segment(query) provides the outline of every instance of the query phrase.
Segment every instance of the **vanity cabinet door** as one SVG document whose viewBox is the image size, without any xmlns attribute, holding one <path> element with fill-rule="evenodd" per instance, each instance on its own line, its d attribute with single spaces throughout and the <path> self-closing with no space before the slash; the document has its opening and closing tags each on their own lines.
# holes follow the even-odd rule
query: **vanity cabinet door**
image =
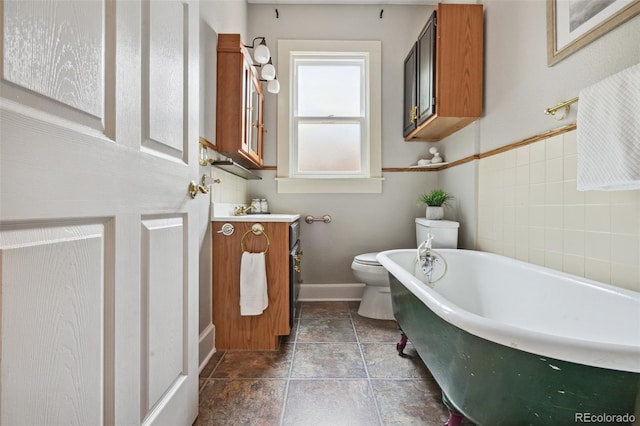
<svg viewBox="0 0 640 426">
<path fill-rule="evenodd" d="M 231 222 L 235 231 L 228 236 L 221 232 L 225 222 L 214 221 L 212 225 L 212 279 L 212 303 L 213 323 L 216 328 L 215 345 L 218 350 L 276 350 L 280 345 L 280 336 L 290 334 L 290 287 L 289 264 L 289 223 L 279 222 L 262 222 L 264 235 L 256 235 L 251 232 L 253 222 Z M 240 274 L 243 249 L 253 253 L 266 251 L 265 255 L 268 296 L 268 306 L 261 315 L 251 316 L 242 316 L 240 312 Z"/>
</svg>

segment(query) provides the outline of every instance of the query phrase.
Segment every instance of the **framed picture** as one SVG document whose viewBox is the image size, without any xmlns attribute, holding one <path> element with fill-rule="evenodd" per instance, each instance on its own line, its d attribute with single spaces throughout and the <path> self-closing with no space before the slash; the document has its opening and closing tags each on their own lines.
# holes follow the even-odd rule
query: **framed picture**
<svg viewBox="0 0 640 426">
<path fill-rule="evenodd" d="M 640 12 L 640 0 L 547 0 L 547 51 L 548 65 L 551 66 L 562 60 L 634 16 Z"/>
</svg>

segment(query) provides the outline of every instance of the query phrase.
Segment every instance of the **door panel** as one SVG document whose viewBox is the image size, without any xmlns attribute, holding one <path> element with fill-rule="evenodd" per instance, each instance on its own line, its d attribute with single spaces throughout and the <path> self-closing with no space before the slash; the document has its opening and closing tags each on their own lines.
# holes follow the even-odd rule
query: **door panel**
<svg viewBox="0 0 640 426">
<path fill-rule="evenodd" d="M 148 132 L 145 136 L 145 146 L 154 150 L 160 151 L 182 160 L 185 149 L 183 128 L 184 124 L 183 102 L 185 86 L 184 65 L 186 57 L 184 42 L 186 28 L 184 24 L 184 6 L 176 2 L 161 2 L 145 2 L 143 8 L 143 20 L 147 36 L 143 42 L 143 60 L 148 72 L 146 88 L 147 96 L 145 100 L 146 124 Z"/>
<path fill-rule="evenodd" d="M 86 424 L 101 424 L 103 419 L 104 371 L 103 353 L 114 349 L 108 348 L 104 338 L 105 288 L 104 271 L 114 265 L 105 265 L 105 226 L 101 223 L 80 224 L 68 223 L 63 227 L 52 225 L 22 226 L 6 228 L 0 231 L 0 267 L 3 293 L 0 299 L 0 309 L 2 313 L 2 333 L 0 347 L 4 348 L 1 365 L 2 390 L 0 394 L 1 424 L 40 424 L 45 425 Z"/>
<path fill-rule="evenodd" d="M 62 2 L 54 0 L 7 0 L 0 2 L 2 21 L 0 100 L 0 390 L 0 424 L 191 424 L 197 415 L 198 379 L 197 283 L 198 263 L 198 204 L 187 193 L 189 181 L 199 180 L 197 163 L 198 113 L 198 3 L 171 1 Z"/>
<path fill-rule="evenodd" d="M 6 1 L 4 5 L 4 48 L 3 63 L 5 80 L 49 98 L 70 106 L 93 116 L 101 118 L 103 113 L 103 75 L 105 55 L 103 41 L 105 14 L 105 3 L 100 1 L 68 1 L 60 2 Z"/>
<path fill-rule="evenodd" d="M 156 405 L 161 398 L 175 383 L 179 376 L 187 374 L 184 357 L 185 352 L 184 337 L 186 321 L 183 304 L 186 287 L 183 261 L 184 251 L 183 244 L 185 228 L 181 217 L 174 218 L 144 219 L 142 223 L 142 250 L 143 264 L 147 266 L 142 273 L 144 334 L 146 334 L 145 364 L 142 369 L 143 373 L 143 388 L 148 396 L 142 401 L 145 415 Z"/>
<path fill-rule="evenodd" d="M 107 67 L 113 68 L 113 61 L 107 61 L 106 51 L 113 50 L 111 37 L 103 40 L 104 35 L 113 33 L 114 23 L 113 14 L 107 12 L 113 10 L 113 5 L 98 1 L 93 2 L 17 1 L 0 2 L 2 13 L 2 77 L 0 81 L 0 90 L 4 99 L 11 99 L 21 104 L 83 126 L 103 134 L 108 121 L 112 119 L 111 111 L 105 108 L 106 100 L 113 95 L 113 85 L 108 79 Z"/>
</svg>

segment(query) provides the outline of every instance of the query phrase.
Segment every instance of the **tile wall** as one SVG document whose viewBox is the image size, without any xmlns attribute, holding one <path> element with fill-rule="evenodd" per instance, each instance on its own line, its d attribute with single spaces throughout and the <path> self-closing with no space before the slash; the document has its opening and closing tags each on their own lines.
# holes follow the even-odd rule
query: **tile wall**
<svg viewBox="0 0 640 426">
<path fill-rule="evenodd" d="M 211 185 L 213 193 L 211 202 L 216 203 L 225 203 L 236 205 L 248 203 L 247 196 L 248 191 L 247 186 L 247 180 L 232 174 L 216 167 L 211 167 L 213 179 L 220 179 L 220 183 Z"/>
<path fill-rule="evenodd" d="M 576 130 L 569 132 L 479 160 L 477 249 L 499 254 L 621 287 L 640 291 L 640 190 L 628 191 L 593 191 L 581 192 L 576 190 Z"/>
</svg>

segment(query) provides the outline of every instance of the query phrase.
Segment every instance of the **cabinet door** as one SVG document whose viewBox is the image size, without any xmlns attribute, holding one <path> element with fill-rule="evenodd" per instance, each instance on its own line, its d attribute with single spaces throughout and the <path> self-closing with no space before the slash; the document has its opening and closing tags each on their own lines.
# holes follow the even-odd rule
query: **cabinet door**
<svg viewBox="0 0 640 426">
<path fill-rule="evenodd" d="M 244 62 L 243 77 L 243 97 L 244 101 L 243 132 L 243 137 L 241 145 L 241 149 L 247 158 L 256 166 L 262 166 L 262 132 L 263 126 L 262 122 L 263 112 L 263 97 L 259 85 L 259 83 L 247 57 Z"/>
<path fill-rule="evenodd" d="M 436 48 L 435 41 L 435 21 L 436 17 L 434 12 L 427 23 L 420 36 L 417 43 L 417 80 L 418 102 L 417 121 L 416 126 L 420 125 L 435 113 L 435 65 L 435 52 Z"/>
<path fill-rule="evenodd" d="M 418 43 L 415 43 L 409 54 L 404 61 L 404 100 L 403 123 L 403 136 L 407 136 L 412 131 L 416 128 L 416 122 L 415 117 L 417 106 L 417 88 L 416 84 L 417 60 L 417 55 Z"/>
<path fill-rule="evenodd" d="M 251 82 L 252 74 L 249 65 L 246 60 L 243 62 L 242 93 L 241 91 L 243 111 L 242 118 L 242 137 L 240 143 L 240 150 L 246 153 L 249 153 L 249 143 L 251 136 L 251 103 L 252 99 L 251 94 L 251 89 L 253 89 L 252 80 Z"/>
<path fill-rule="evenodd" d="M 290 331 L 289 311 L 290 307 L 289 266 L 289 224 L 281 222 L 263 222 L 264 236 L 251 233 L 253 222 L 231 222 L 235 230 L 232 235 L 225 235 L 220 232 L 224 222 L 213 222 L 212 226 L 213 256 L 212 260 L 213 270 L 213 288 L 212 292 L 213 322 L 216 328 L 215 338 L 217 350 L 233 349 L 238 350 L 272 350 L 278 348 L 280 335 L 288 335 Z M 241 316 L 240 311 L 240 274 L 243 249 L 250 252 L 266 252 L 265 256 L 268 294 L 268 308 L 259 316 Z"/>
<path fill-rule="evenodd" d="M 257 162 L 261 164 L 262 160 L 263 132 L 263 104 L 264 98 L 258 87 L 253 82 L 248 87 L 250 104 L 248 112 L 249 122 L 248 154 Z"/>
</svg>

